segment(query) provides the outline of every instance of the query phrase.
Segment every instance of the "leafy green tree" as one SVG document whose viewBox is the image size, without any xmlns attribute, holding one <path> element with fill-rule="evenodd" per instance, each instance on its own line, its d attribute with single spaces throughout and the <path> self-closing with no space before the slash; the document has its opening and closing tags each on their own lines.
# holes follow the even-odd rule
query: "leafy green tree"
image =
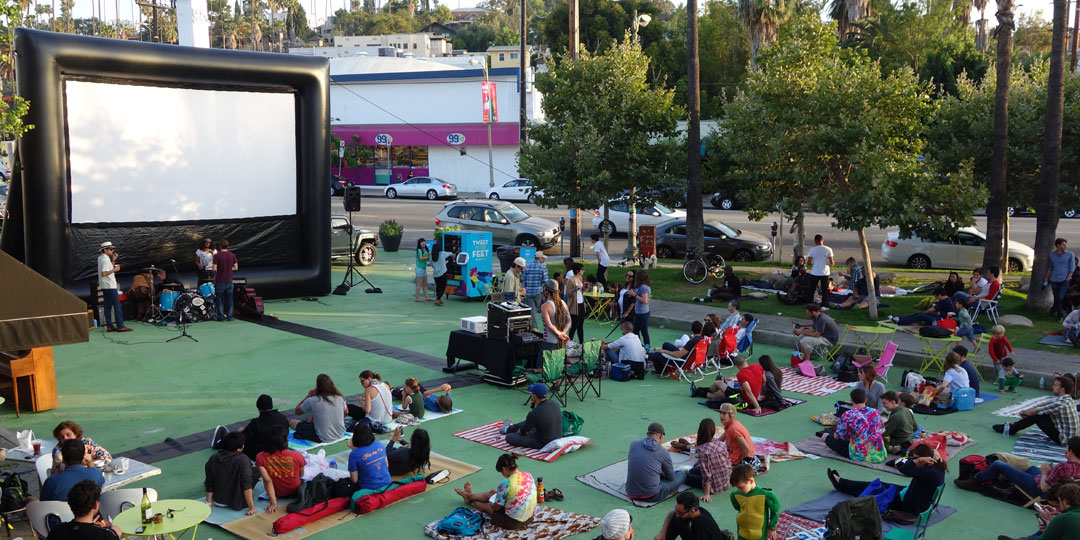
<svg viewBox="0 0 1080 540">
<path fill-rule="evenodd" d="M 982 203 L 983 194 L 964 174 L 937 175 L 921 157 L 924 147 L 923 128 L 935 112 L 930 88 L 907 69 L 884 74 L 880 65 L 859 51 L 839 46 L 834 25 L 822 23 L 815 14 L 807 14 L 781 30 L 781 37 L 758 57 L 761 69 L 750 74 L 744 88 L 726 108 L 725 140 L 736 174 L 742 178 L 751 206 L 748 213 L 759 219 L 777 204 L 788 210 L 805 202 L 811 210 L 832 216 L 836 228 L 856 232 L 868 277 L 873 275 L 865 228 L 898 226 L 903 234 L 948 231 L 960 224 L 972 223 L 971 212 Z M 877 317 L 877 303 L 870 286 L 870 317 Z M 954 195 L 949 197 L 935 196 L 944 189 Z"/>
<path fill-rule="evenodd" d="M 1049 57 L 1052 43 L 1052 24 L 1043 18 L 1043 11 L 1037 11 L 1033 14 L 1021 13 L 1018 18 L 1013 38 L 1013 46 L 1017 61 L 1025 65 L 1029 65 L 1035 60 Z"/>
<path fill-rule="evenodd" d="M 626 40 L 602 54 L 582 53 L 578 60 L 572 61 L 564 54 L 551 64 L 551 71 L 537 75 L 536 86 L 543 95 L 547 123 L 529 126 L 528 142 L 520 148 L 519 167 L 522 176 L 532 178 L 537 204 L 550 207 L 564 204 L 575 208 L 596 208 L 631 188 L 651 190 L 680 185 L 683 171 L 675 168 L 680 151 L 685 155 L 685 147 L 654 142 L 674 138 L 678 119 L 686 112 L 674 104 L 673 90 L 650 87 L 646 79 L 648 60 L 637 45 Z M 649 200 L 647 192 L 639 203 Z"/>
</svg>

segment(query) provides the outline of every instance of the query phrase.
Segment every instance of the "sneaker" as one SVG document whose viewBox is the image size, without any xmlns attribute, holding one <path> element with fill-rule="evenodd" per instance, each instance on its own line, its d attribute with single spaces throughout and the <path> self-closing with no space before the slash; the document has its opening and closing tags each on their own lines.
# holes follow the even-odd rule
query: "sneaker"
<svg viewBox="0 0 1080 540">
<path fill-rule="evenodd" d="M 899 317 L 897 316 L 889 316 L 888 319 L 891 322 L 895 324 L 899 324 Z"/>
<path fill-rule="evenodd" d="M 696 385 L 692 381 L 690 384 L 690 397 L 695 397 L 697 389 Z"/>
<path fill-rule="evenodd" d="M 118 332 L 128 332 L 133 331 L 133 329 L 129 327 L 120 327 L 115 330 Z"/>
<path fill-rule="evenodd" d="M 1004 428 L 1005 424 L 996 424 L 992 426 L 993 430 L 998 433 L 1004 433 Z"/>
<path fill-rule="evenodd" d="M 507 417 L 499 428 L 499 433 L 503 435 L 507 433 L 509 429 L 512 424 L 511 418 Z"/>
<path fill-rule="evenodd" d="M 228 435 L 229 431 L 227 427 L 220 425 L 215 428 L 213 434 L 211 444 L 211 449 L 218 449 L 222 441 L 226 435 Z"/>
<path fill-rule="evenodd" d="M 820 311 L 829 311 L 830 309 L 828 306 L 822 305 L 820 309 L 822 310 Z"/>
</svg>

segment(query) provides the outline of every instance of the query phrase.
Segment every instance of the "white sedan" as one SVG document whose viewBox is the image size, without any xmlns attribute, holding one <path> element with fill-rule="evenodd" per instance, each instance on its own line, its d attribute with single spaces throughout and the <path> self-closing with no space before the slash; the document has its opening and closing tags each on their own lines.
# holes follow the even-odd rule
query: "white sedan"
<svg viewBox="0 0 1080 540">
<path fill-rule="evenodd" d="M 624 201 L 610 203 L 609 207 L 608 220 L 604 220 L 604 207 L 594 211 L 594 217 L 591 224 L 603 233 L 610 235 L 627 232 L 629 227 L 629 212 L 628 203 Z M 686 219 L 686 212 L 682 210 L 673 210 L 659 204 L 648 205 L 640 204 L 636 208 L 635 225 L 639 227 L 643 225 L 649 225 L 654 226 L 672 219 Z"/>
<path fill-rule="evenodd" d="M 899 232 L 890 232 L 881 247 L 882 256 L 887 262 L 919 269 L 939 268 L 968 270 L 982 266 L 986 241 L 984 233 L 972 227 L 958 229 L 956 234 L 946 238 L 935 239 L 925 238 L 900 238 Z M 1031 269 L 1034 259 L 1034 250 L 1027 245 L 1010 240 L 1008 254 L 1008 273 L 1026 272 Z"/>
<path fill-rule="evenodd" d="M 531 188 L 531 180 L 527 179 L 516 179 L 505 182 L 502 186 L 497 186 L 488 190 L 486 195 L 488 199 L 497 200 L 501 199 L 505 200 L 532 201 Z"/>
<path fill-rule="evenodd" d="M 419 176 L 409 179 L 401 183 L 388 185 L 383 192 L 387 198 L 392 199 L 399 197 L 423 197 L 429 200 L 435 200 L 440 198 L 457 199 L 456 186 L 434 177 Z"/>
</svg>

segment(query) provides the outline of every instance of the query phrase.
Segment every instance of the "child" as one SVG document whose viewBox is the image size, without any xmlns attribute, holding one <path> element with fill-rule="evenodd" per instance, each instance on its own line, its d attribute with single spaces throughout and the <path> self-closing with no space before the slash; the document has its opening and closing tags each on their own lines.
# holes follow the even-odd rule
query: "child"
<svg viewBox="0 0 1080 540">
<path fill-rule="evenodd" d="M 957 324 L 957 328 L 955 332 L 956 336 L 967 339 L 971 343 L 973 350 L 978 346 L 974 335 L 973 324 L 970 312 L 968 311 L 969 299 L 961 298 L 955 300 L 957 310 L 955 318 Z"/>
<path fill-rule="evenodd" d="M 731 475 L 731 484 L 737 488 L 732 492 L 730 497 L 732 505 L 738 513 L 736 518 L 737 526 L 737 534 L 740 540 L 761 540 L 774 537 L 778 521 L 779 509 L 778 497 L 770 490 L 761 488 L 756 485 L 754 468 L 746 464 L 739 464 L 733 468 Z"/>
<path fill-rule="evenodd" d="M 1009 392 L 1016 392 L 1016 389 L 1024 377 L 1024 375 L 1016 369 L 1014 360 L 1010 357 L 1006 356 L 1002 360 L 999 368 L 997 380 L 1000 392 L 1003 396 L 1006 392 L 1006 387 Z"/>
<path fill-rule="evenodd" d="M 395 415 L 408 412 L 418 419 L 422 419 L 427 411 L 448 413 L 453 410 L 453 404 L 450 392 L 452 388 L 450 384 L 445 383 L 434 389 L 423 391 L 417 378 L 407 378 L 402 389 L 402 398 L 401 409 Z M 439 392 L 447 392 L 441 396 L 434 396 Z"/>
<path fill-rule="evenodd" d="M 1011 344 L 1005 336 L 1005 328 L 1000 325 L 996 325 L 991 328 L 992 337 L 989 342 L 988 351 L 989 355 L 996 366 L 1006 357 L 1013 353 L 1013 349 Z"/>
<path fill-rule="evenodd" d="M 881 403 L 889 413 L 888 419 L 885 423 L 883 435 L 888 453 L 895 454 L 900 454 L 906 451 L 912 440 L 913 435 L 917 427 L 917 422 L 911 410 L 906 406 L 908 402 L 914 404 L 914 400 L 909 394 L 907 403 L 895 391 L 887 391 L 881 397 Z"/>
</svg>

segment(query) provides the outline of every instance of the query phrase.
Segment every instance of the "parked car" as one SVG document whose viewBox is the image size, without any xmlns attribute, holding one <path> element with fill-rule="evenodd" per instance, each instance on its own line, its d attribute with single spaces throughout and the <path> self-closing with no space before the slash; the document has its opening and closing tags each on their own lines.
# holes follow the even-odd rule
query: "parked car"
<svg viewBox="0 0 1080 540">
<path fill-rule="evenodd" d="M 356 264 L 360 266 L 369 266 L 376 261 L 377 255 L 378 235 L 370 231 L 361 229 L 354 229 L 348 218 L 341 215 L 331 215 L 331 259 L 335 260 L 344 257 L 353 256 Z M 349 231 L 353 231 L 353 249 L 349 245 Z"/>
<path fill-rule="evenodd" d="M 743 201 L 732 195 L 728 195 L 721 191 L 717 191 L 711 196 L 710 201 L 711 205 L 715 208 L 725 210 L 735 210 L 743 208 L 745 204 Z"/>
<path fill-rule="evenodd" d="M 594 211 L 594 217 L 591 224 L 603 233 L 610 235 L 627 232 L 629 227 L 629 204 L 625 201 L 618 201 L 608 204 L 608 220 L 604 220 L 604 207 Z M 656 225 L 674 219 L 685 219 L 686 215 L 685 210 L 672 210 L 660 204 L 645 205 L 641 204 L 636 206 L 635 225 L 639 227 L 643 225 Z"/>
<path fill-rule="evenodd" d="M 1008 216 L 1013 217 L 1028 216 L 1028 217 L 1037 215 L 1035 209 L 1030 207 L 1014 206 L 1009 206 L 1007 209 Z M 1064 208 L 1062 211 L 1062 217 L 1069 218 L 1075 218 L 1077 214 L 1077 210 L 1074 208 Z"/>
<path fill-rule="evenodd" d="M 488 199 L 497 200 L 505 200 L 532 201 L 531 187 L 532 183 L 530 179 L 516 179 L 505 182 L 503 185 L 489 189 L 486 195 Z"/>
<path fill-rule="evenodd" d="M 728 261 L 744 262 L 766 260 L 772 257 L 773 251 L 772 243 L 765 237 L 755 233 L 740 230 L 720 221 L 706 221 L 704 225 L 705 248 L 707 252 L 721 255 Z M 657 258 L 680 258 L 686 254 L 687 235 L 685 218 L 666 222 L 657 226 Z"/>
<path fill-rule="evenodd" d="M 337 175 L 330 175 L 330 191 L 331 197 L 338 196 L 343 196 L 345 187 L 351 185 L 351 182 Z"/>
<path fill-rule="evenodd" d="M 984 233 L 972 227 L 958 229 L 957 234 L 944 238 L 900 238 L 899 232 L 889 232 L 881 247 L 882 256 L 887 262 L 919 269 L 939 268 L 948 269 L 972 269 L 981 266 L 986 242 Z M 1033 265 L 1034 251 L 1031 247 L 1015 241 L 1010 241 L 1008 252 L 1008 273 L 1028 272 Z"/>
<path fill-rule="evenodd" d="M 546 250 L 559 242 L 561 232 L 558 224 L 549 220 L 531 216 L 510 202 L 494 200 L 463 200 L 445 204 L 442 210 L 436 215 L 435 226 L 441 226 L 448 223 L 457 224 L 463 229 L 492 232 L 492 242 L 497 245 L 515 245 L 532 246 Z"/>
<path fill-rule="evenodd" d="M 432 200 L 443 198 L 453 199 L 457 198 L 456 186 L 434 177 L 421 176 L 408 179 L 403 182 L 387 186 L 384 191 L 386 197 L 392 199 L 399 197 L 422 197 Z"/>
</svg>

